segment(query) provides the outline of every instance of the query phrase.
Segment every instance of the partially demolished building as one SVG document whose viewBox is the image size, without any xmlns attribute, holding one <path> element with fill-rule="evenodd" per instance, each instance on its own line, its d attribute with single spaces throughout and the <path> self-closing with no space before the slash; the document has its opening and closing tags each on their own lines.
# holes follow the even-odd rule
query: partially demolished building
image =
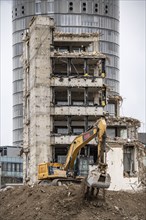
<svg viewBox="0 0 146 220">
<path fill-rule="evenodd" d="M 107 159 L 109 166 L 109 171 L 112 179 L 111 188 L 116 190 L 138 188 L 140 181 L 144 182 L 142 158 L 144 155 L 144 146 L 137 141 L 137 130 L 140 125 L 139 121 L 131 118 L 119 118 L 119 105 L 121 97 L 110 92 L 110 88 L 105 85 L 105 78 L 106 74 L 105 67 L 106 56 L 100 53 L 98 47 L 99 37 L 99 33 L 81 34 L 61 33 L 54 31 L 54 22 L 52 18 L 39 16 L 32 19 L 29 28 L 25 33 L 23 39 L 24 43 L 23 50 L 23 65 L 24 69 L 23 80 L 23 139 L 24 165 L 24 181 L 34 183 L 37 179 L 37 165 L 42 162 L 53 161 L 57 161 L 63 163 L 69 146 L 75 136 L 85 131 L 100 117 L 106 113 L 106 101 L 114 107 L 114 114 L 111 112 L 106 116 L 108 125 L 107 131 L 108 139 L 108 145 Z M 89 156 L 91 165 L 96 161 L 95 154 L 97 144 L 95 140 L 89 143 L 80 153 L 84 155 Z"/>
</svg>

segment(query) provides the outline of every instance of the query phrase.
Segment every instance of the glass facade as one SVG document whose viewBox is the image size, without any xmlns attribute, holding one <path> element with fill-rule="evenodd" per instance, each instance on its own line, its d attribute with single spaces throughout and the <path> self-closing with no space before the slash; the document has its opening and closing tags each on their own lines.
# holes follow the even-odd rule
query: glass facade
<svg viewBox="0 0 146 220">
<path fill-rule="evenodd" d="M 20 58 L 22 54 L 22 40 L 23 32 L 28 26 L 30 19 L 35 15 L 49 15 L 55 19 L 55 22 L 58 29 L 63 32 L 69 32 L 78 33 L 87 32 L 85 33 L 97 32 L 101 33 L 100 39 L 99 50 L 108 56 L 109 60 L 107 63 L 107 77 L 106 82 L 110 87 L 113 94 L 119 94 L 119 1 L 107 0 L 86 0 L 82 1 L 76 0 L 31 0 L 27 1 L 23 0 L 14 0 L 13 3 L 12 15 L 13 21 L 13 141 L 14 145 L 20 145 L 22 142 L 22 125 L 23 118 L 22 93 L 23 73 L 21 60 Z"/>
<path fill-rule="evenodd" d="M 0 157 L 0 161 L 2 165 L 2 177 L 6 176 L 7 177 L 15 177 L 20 178 L 21 176 L 21 179 L 23 175 L 22 171 L 23 173 L 23 162 L 22 158 L 14 157 Z"/>
</svg>

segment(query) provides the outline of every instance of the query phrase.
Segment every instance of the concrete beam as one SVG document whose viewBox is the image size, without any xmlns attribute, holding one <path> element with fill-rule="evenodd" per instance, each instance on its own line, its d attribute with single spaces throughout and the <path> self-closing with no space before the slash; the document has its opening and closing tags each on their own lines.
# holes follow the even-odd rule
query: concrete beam
<svg viewBox="0 0 146 220">
<path fill-rule="evenodd" d="M 102 116 L 103 114 L 103 107 L 97 107 L 99 108 L 92 106 L 94 107 L 90 107 L 74 106 L 58 106 L 60 107 L 56 106 L 54 107 L 52 106 L 50 110 L 50 114 L 53 115 L 72 115 L 87 116 L 93 115 L 96 116 Z"/>
<path fill-rule="evenodd" d="M 102 87 L 103 85 L 103 79 L 101 78 L 92 78 L 94 77 L 89 78 L 83 77 L 85 78 L 79 78 L 75 77 L 77 78 L 65 77 L 55 77 L 55 76 L 50 79 L 50 85 L 54 87 L 59 87 L 57 86 L 64 87 L 89 87 L 93 88 Z"/>
</svg>

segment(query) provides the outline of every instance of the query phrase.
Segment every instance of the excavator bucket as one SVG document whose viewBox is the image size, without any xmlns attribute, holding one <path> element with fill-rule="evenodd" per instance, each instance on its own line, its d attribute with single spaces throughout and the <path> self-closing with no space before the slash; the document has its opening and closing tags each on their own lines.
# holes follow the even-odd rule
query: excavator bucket
<svg viewBox="0 0 146 220">
<path fill-rule="evenodd" d="M 87 180 L 87 185 L 88 187 L 99 188 L 109 188 L 111 179 L 109 174 L 108 174 L 105 172 L 101 172 L 98 167 L 96 168 L 95 168 L 89 172 L 88 176 L 86 182 Z"/>
</svg>

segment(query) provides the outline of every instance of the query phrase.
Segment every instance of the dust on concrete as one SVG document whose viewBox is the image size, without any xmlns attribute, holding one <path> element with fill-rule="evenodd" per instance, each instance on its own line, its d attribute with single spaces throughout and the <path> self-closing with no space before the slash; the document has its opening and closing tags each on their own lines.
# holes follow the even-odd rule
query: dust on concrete
<svg viewBox="0 0 146 220">
<path fill-rule="evenodd" d="M 98 198 L 89 198 L 88 200 L 84 198 L 84 193 L 83 186 L 77 185 L 73 185 L 67 186 L 45 186 L 35 185 L 32 187 L 27 186 L 23 186 L 15 188 L 0 192 L 0 220 L 61 220 L 125 220 L 123 219 L 132 220 L 146 220 L 146 196 L 145 192 L 132 192 L 134 193 L 125 192 L 119 191 L 121 192 L 106 191 L 106 199 L 104 202 L 102 195 L 99 194 Z"/>
</svg>

